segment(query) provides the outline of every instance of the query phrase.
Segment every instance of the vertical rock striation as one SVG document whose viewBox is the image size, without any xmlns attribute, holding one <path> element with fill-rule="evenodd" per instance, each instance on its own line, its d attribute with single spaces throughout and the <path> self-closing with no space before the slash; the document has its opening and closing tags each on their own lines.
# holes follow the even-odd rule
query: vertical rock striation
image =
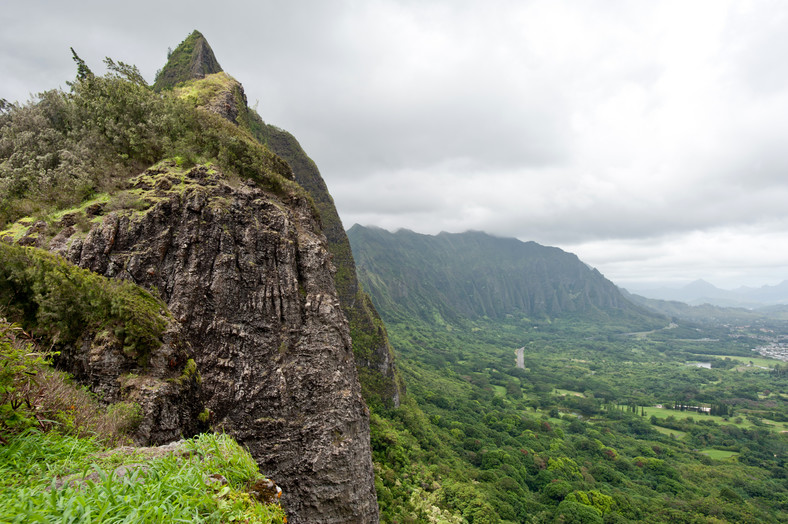
<svg viewBox="0 0 788 524">
<path fill-rule="evenodd" d="M 296 139 L 290 133 L 259 121 L 256 136 L 275 153 L 288 162 L 292 169 L 297 182 L 309 192 L 319 210 L 324 231 L 328 240 L 333 262 L 337 268 L 336 285 L 342 307 L 350 323 L 355 357 L 361 379 L 364 397 L 369 403 L 398 406 L 405 387 L 395 364 L 393 349 L 389 342 L 385 326 L 368 295 L 361 287 L 357 279 L 356 267 L 350 243 L 328 189 L 316 165 L 305 153 Z M 248 121 L 254 125 L 256 114 L 249 114 Z"/>
<path fill-rule="evenodd" d="M 385 327 L 367 294 L 358 285 L 355 265 L 349 242 L 329 191 L 317 167 L 290 133 L 264 122 L 256 112 L 248 107 L 242 85 L 223 71 L 202 34 L 195 30 L 171 54 L 166 65 L 157 76 L 155 89 L 178 89 L 188 82 L 188 91 L 183 95 L 193 99 L 197 105 L 226 119 L 244 129 L 290 165 L 296 180 L 310 195 L 319 211 L 322 229 L 328 240 L 328 246 L 335 269 L 335 282 L 341 305 L 351 327 L 353 348 L 365 398 L 368 403 L 398 406 L 400 397 L 404 390 L 404 384 L 397 370 Z"/>
<path fill-rule="evenodd" d="M 370 451 L 368 414 L 357 378 L 348 327 L 335 290 L 329 252 L 310 200 L 304 196 L 277 197 L 248 182 L 230 182 L 219 172 L 200 166 L 185 172 L 164 163 L 133 180 L 134 187 L 150 207 L 143 212 L 127 210 L 110 213 L 84 237 L 58 241 L 61 253 L 74 263 L 109 277 L 128 279 L 150 289 L 158 289 L 194 349 L 206 406 L 211 410 L 211 425 L 226 430 L 249 448 L 264 472 L 284 488 L 283 503 L 293 522 L 326 523 L 377 522 L 378 516 Z"/>
</svg>

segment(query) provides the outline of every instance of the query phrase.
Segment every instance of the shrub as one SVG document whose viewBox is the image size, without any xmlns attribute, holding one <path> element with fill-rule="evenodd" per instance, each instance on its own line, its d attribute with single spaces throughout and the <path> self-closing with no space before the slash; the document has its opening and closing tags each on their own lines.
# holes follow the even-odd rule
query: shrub
<svg viewBox="0 0 788 524">
<path fill-rule="evenodd" d="M 132 356 L 145 358 L 148 353 L 160 345 L 160 338 L 166 326 L 165 305 L 145 290 L 129 282 L 109 279 L 80 268 L 57 256 L 38 249 L 0 243 L 0 298 L 28 329 L 33 329 L 54 343 L 72 343 L 87 330 L 112 329 L 124 345 L 124 352 Z"/>
<path fill-rule="evenodd" d="M 104 77 L 84 75 L 71 84 L 71 93 L 54 90 L 39 95 L 38 99 L 22 106 L 7 106 L 0 114 L 0 228 L 25 216 L 45 214 L 54 210 L 71 207 L 99 192 L 113 193 L 124 186 L 131 175 L 163 159 L 176 157 L 187 159 L 189 163 L 215 161 L 223 170 L 251 179 L 280 196 L 297 195 L 308 200 L 307 194 L 295 184 L 289 165 L 261 144 L 246 131 L 217 115 L 194 107 L 193 102 L 181 99 L 172 93 L 156 93 L 142 82 L 134 66 L 108 61 L 110 73 Z"/>
<path fill-rule="evenodd" d="M 72 383 L 67 374 L 51 369 L 46 358 L 19 327 L 0 319 L 0 432 L 4 441 L 10 434 L 16 434 L 33 427 L 44 430 L 57 430 L 62 433 L 80 433 L 92 435 L 105 442 L 116 443 L 128 441 L 128 435 L 140 424 L 142 414 L 140 406 L 130 402 L 120 402 L 105 408 L 99 404 L 94 395 L 85 388 Z"/>
</svg>

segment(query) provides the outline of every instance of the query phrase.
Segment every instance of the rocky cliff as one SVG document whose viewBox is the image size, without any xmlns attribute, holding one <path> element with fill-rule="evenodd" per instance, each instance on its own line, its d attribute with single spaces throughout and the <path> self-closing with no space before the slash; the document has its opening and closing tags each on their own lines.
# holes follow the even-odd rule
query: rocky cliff
<svg viewBox="0 0 788 524">
<path fill-rule="evenodd" d="M 322 229 L 327 238 L 333 264 L 336 269 L 335 282 L 342 308 L 350 323 L 354 353 L 361 380 L 364 397 L 369 403 L 397 406 L 405 385 L 398 373 L 394 359 L 394 352 L 389 342 L 385 327 L 369 297 L 359 285 L 350 244 L 330 193 L 316 165 L 304 151 L 295 137 L 286 131 L 264 122 L 257 112 L 248 107 L 243 85 L 222 70 L 203 35 L 195 30 L 172 54 L 157 78 L 156 89 L 172 89 L 179 95 L 197 106 L 219 115 L 248 132 L 289 164 L 296 180 L 310 195 L 319 213 Z"/>
<path fill-rule="evenodd" d="M 396 367 L 393 348 L 389 342 L 385 326 L 367 293 L 361 287 L 357 279 L 356 268 L 350 243 L 327 187 L 320 174 L 315 163 L 307 156 L 296 139 L 289 133 L 274 126 L 264 124 L 256 114 L 250 114 L 249 121 L 259 139 L 278 155 L 287 161 L 293 170 L 296 181 L 310 193 L 320 213 L 323 229 L 328 240 L 333 262 L 337 269 L 335 281 L 341 304 L 350 324 L 355 358 L 362 381 L 362 391 L 367 402 L 398 406 L 405 387 Z"/>
<path fill-rule="evenodd" d="M 109 191 L 66 211 L 70 222 L 17 220 L 6 229 L 5 240 L 23 242 L 56 252 L 75 265 L 116 281 L 130 281 L 159 295 L 168 308 L 185 345 L 191 346 L 192 366 L 187 359 L 178 371 L 188 379 L 199 376 L 203 415 L 214 429 L 227 431 L 248 447 L 263 471 L 283 488 L 282 502 L 292 523 L 373 523 L 379 521 L 370 451 L 368 411 L 362 398 L 349 327 L 335 284 L 336 269 L 321 223 L 321 212 L 310 194 L 299 186 L 289 165 L 242 129 L 246 106 L 240 84 L 227 92 L 224 73 L 210 73 L 216 65 L 196 68 L 204 78 L 194 78 L 175 89 L 164 80 L 157 86 L 165 93 L 157 96 L 144 86 L 124 81 L 125 70 L 106 77 L 86 77 L 69 96 L 52 95 L 53 110 L 30 132 L 56 136 L 62 144 L 54 163 L 66 184 L 85 183 L 92 192 Z M 46 175 L 6 161 L 5 152 L 19 154 L 20 147 L 4 147 L 30 119 L 21 118 L 44 110 L 33 107 L 19 109 L 0 123 L 8 128 L 0 134 L 0 179 L 13 182 L 23 175 L 32 180 Z M 75 178 L 63 163 L 91 151 L 87 143 L 100 144 L 104 155 L 93 179 Z M 194 34 L 170 56 L 172 62 L 185 55 L 211 61 L 200 34 Z M 82 376 L 94 385 L 111 384 L 119 377 L 93 382 L 90 355 L 92 344 L 76 347 L 73 362 L 87 363 Z M 15 192 L 14 213 L 33 202 L 35 182 Z M 155 115 L 130 128 L 119 125 L 135 115 Z M 124 175 L 140 164 L 151 166 L 131 178 Z M 54 192 L 45 205 L 63 207 Z M 96 128 L 108 121 L 110 110 L 115 126 Z M 187 61 L 185 71 L 195 70 L 194 64 Z M 57 127 L 68 118 L 69 126 Z"/>
<path fill-rule="evenodd" d="M 47 245 L 73 263 L 112 278 L 127 279 L 149 289 L 158 289 L 194 350 L 194 358 L 202 380 L 203 397 L 213 427 L 227 431 L 248 447 L 264 473 L 284 487 L 283 503 L 294 522 L 375 522 L 378 516 L 370 457 L 368 417 L 355 371 L 348 326 L 334 287 L 330 257 L 315 211 L 306 195 L 278 198 L 248 182 L 229 179 L 219 171 L 199 165 L 186 171 L 167 161 L 148 170 L 131 181 L 136 208 L 108 213 L 83 237 L 61 229 Z"/>
</svg>

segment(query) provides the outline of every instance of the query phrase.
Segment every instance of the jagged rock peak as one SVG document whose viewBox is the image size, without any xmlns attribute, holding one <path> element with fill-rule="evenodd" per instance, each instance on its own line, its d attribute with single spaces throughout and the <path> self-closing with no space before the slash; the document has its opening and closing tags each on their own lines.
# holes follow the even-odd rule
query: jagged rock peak
<svg viewBox="0 0 788 524">
<path fill-rule="evenodd" d="M 164 67 L 157 75 L 154 85 L 155 90 L 169 89 L 180 83 L 191 79 L 200 78 L 223 71 L 206 39 L 199 31 L 195 30 L 168 56 L 168 61 Z"/>
</svg>

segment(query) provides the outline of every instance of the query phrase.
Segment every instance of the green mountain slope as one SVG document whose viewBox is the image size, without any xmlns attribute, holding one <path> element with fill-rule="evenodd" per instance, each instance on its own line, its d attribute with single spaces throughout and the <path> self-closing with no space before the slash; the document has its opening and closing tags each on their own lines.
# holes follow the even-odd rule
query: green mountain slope
<svg viewBox="0 0 788 524">
<path fill-rule="evenodd" d="M 580 522 L 781 522 L 787 517 L 788 485 L 784 473 L 788 443 L 782 431 L 788 430 L 788 394 L 782 362 L 762 361 L 763 368 L 737 366 L 741 359 L 750 359 L 755 341 L 745 329 L 716 327 L 712 330 L 679 324 L 630 304 L 611 283 L 570 254 L 557 249 L 476 233 L 429 236 L 406 231 L 392 232 L 355 226 L 348 232 L 363 287 L 368 290 L 386 323 L 408 391 L 400 408 L 373 412 L 371 431 L 381 518 L 384 522 L 529 523 Z M 711 370 L 687 365 L 688 360 L 710 362 Z"/>
<path fill-rule="evenodd" d="M 508 317 L 541 319 L 567 314 L 581 314 L 587 317 L 629 316 L 633 318 L 645 318 L 650 316 L 624 298 L 616 287 L 596 270 L 588 267 L 574 255 L 555 248 L 509 238 L 497 238 L 478 231 L 455 234 L 442 233 L 436 236 L 423 235 L 404 230 L 393 233 L 380 229 L 354 225 L 348 233 L 358 267 L 359 278 L 378 306 L 390 315 L 399 313 L 416 316 L 422 319 L 448 321 L 482 318 L 501 319 Z"/>
</svg>

